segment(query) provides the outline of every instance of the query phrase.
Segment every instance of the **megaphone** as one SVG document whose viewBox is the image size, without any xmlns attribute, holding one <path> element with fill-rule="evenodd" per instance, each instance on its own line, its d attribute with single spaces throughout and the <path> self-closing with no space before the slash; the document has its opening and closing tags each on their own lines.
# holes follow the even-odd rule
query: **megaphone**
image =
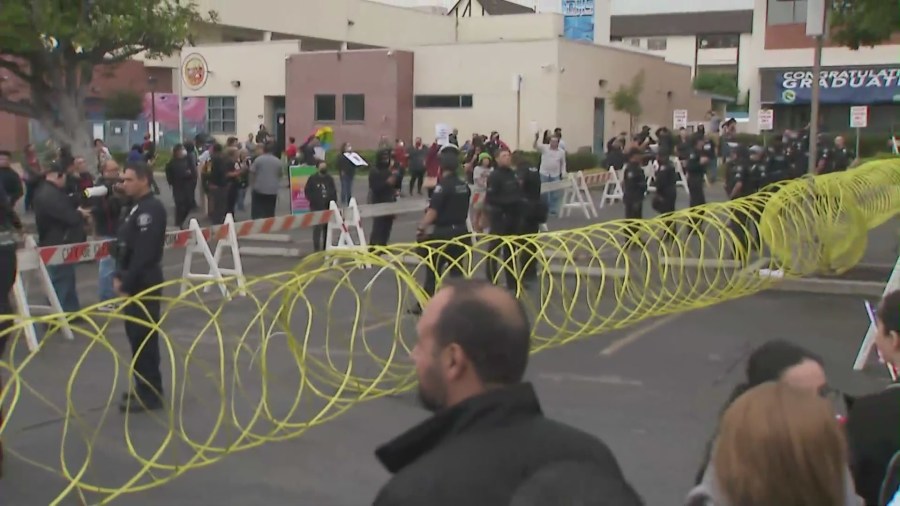
<svg viewBox="0 0 900 506">
<path fill-rule="evenodd" d="M 94 198 L 105 197 L 108 193 L 110 189 L 106 186 L 97 186 L 88 188 L 83 191 L 84 198 Z"/>
</svg>

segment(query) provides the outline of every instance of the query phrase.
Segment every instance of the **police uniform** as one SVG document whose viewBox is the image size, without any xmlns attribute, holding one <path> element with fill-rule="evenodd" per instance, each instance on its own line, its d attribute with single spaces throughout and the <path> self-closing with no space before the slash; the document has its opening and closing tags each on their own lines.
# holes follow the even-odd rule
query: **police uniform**
<svg viewBox="0 0 900 506">
<path fill-rule="evenodd" d="M 725 190 L 731 200 L 741 198 L 752 194 L 755 190 L 755 185 L 751 170 L 751 162 L 746 158 L 746 148 L 739 148 L 739 155 L 729 161 L 726 170 L 726 179 Z M 733 256 L 738 259 L 741 248 L 747 248 L 747 229 L 749 228 L 752 216 L 742 208 L 737 208 L 735 215 L 730 217 L 728 227 L 734 236 L 735 246 Z"/>
<path fill-rule="evenodd" d="M 435 246 L 429 253 L 433 255 L 430 262 L 434 268 L 426 268 L 424 290 L 430 296 L 434 295 L 437 277 L 445 270 L 449 268 L 448 275 L 459 278 L 463 273 L 460 263 L 467 250 L 466 246 L 471 243 L 467 236 L 469 232 L 466 224 L 471 198 L 471 190 L 466 182 L 454 173 L 445 173 L 435 188 L 428 207 L 436 213 L 432 233 L 428 236 L 428 240 L 449 241 Z"/>
<path fill-rule="evenodd" d="M 546 202 L 541 197 L 541 179 L 539 169 L 523 162 L 517 169 L 516 174 L 522 190 L 523 199 L 522 204 L 523 208 L 520 234 L 535 234 L 539 232 L 540 224 L 546 222 L 549 210 Z M 537 264 L 534 260 L 536 253 L 533 241 L 522 242 L 520 254 L 520 261 L 524 268 L 524 279 L 529 280 L 536 278 Z"/>
<path fill-rule="evenodd" d="M 676 206 L 678 173 L 673 163 L 667 159 L 658 160 L 659 165 L 655 173 L 655 187 L 656 189 L 652 204 L 653 209 L 659 213 L 663 214 L 675 211 Z"/>
<path fill-rule="evenodd" d="M 623 172 L 623 202 L 625 206 L 625 219 L 642 219 L 643 203 L 647 188 L 647 182 L 643 167 L 639 164 L 634 162 L 630 162 L 625 165 Z"/>
<path fill-rule="evenodd" d="M 835 146 L 831 152 L 833 158 L 832 163 L 832 172 L 841 172 L 847 170 L 855 158 L 854 152 L 846 147 L 839 148 Z"/>
<path fill-rule="evenodd" d="M 383 149 L 378 151 L 375 168 L 369 172 L 370 197 L 369 202 L 373 204 L 382 203 L 391 203 L 396 201 L 396 182 L 400 174 L 392 170 L 391 149 Z M 372 227 L 369 239 L 369 246 L 386 246 L 389 242 L 395 215 L 374 217 L 372 221 Z"/>
<path fill-rule="evenodd" d="M 706 202 L 704 185 L 705 181 L 704 177 L 707 170 L 707 165 L 701 162 L 701 157 L 707 156 L 704 150 L 693 149 L 689 157 L 686 169 L 687 175 L 687 182 L 689 193 L 689 206 L 693 207 L 705 204 Z"/>
<path fill-rule="evenodd" d="M 123 219 L 118 231 L 117 242 L 117 269 L 116 278 L 120 281 L 121 291 L 131 297 L 163 283 L 162 262 L 167 220 L 166 211 L 162 203 L 149 193 L 137 201 Z M 125 321 L 125 329 L 134 358 L 135 385 L 134 392 L 140 402 L 128 402 L 135 400 L 133 395 L 127 394 L 122 409 L 154 409 L 161 406 L 162 386 L 158 332 L 150 327 L 159 322 L 161 289 L 156 289 L 127 304 L 123 309 L 125 315 L 147 324 Z"/>
<path fill-rule="evenodd" d="M 768 148 L 766 155 L 767 170 L 770 182 L 776 182 L 791 179 L 792 177 L 789 163 L 784 151 L 783 146 L 779 145 L 774 145 Z"/>
<path fill-rule="evenodd" d="M 491 234 L 499 236 L 508 236 L 517 234 L 520 230 L 522 198 L 522 189 L 514 171 L 508 167 L 496 167 L 488 178 L 485 196 L 485 209 L 488 215 Z M 498 260 L 506 262 L 512 255 L 509 244 L 500 240 L 495 240 L 491 248 L 493 254 L 487 260 L 487 273 L 490 280 L 495 281 L 498 276 Z M 511 265 L 506 264 L 505 270 L 507 288 L 512 289 L 516 288 L 516 277 Z"/>
</svg>

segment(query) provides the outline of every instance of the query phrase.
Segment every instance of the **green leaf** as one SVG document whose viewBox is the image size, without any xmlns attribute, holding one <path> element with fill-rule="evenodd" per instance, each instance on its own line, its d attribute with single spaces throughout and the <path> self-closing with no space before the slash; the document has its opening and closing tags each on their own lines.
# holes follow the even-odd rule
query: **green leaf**
<svg viewBox="0 0 900 506">
<path fill-rule="evenodd" d="M 895 0 L 835 0 L 830 16 L 831 40 L 855 50 L 861 47 L 871 47 L 889 40 L 893 34 L 900 31 L 900 4 Z"/>
</svg>

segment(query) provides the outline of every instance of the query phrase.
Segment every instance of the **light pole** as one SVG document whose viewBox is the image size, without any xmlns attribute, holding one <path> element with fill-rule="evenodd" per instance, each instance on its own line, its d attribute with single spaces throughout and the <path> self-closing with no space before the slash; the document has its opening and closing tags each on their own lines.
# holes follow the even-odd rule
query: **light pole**
<svg viewBox="0 0 900 506">
<path fill-rule="evenodd" d="M 820 84 L 821 66 L 824 39 L 827 33 L 827 10 L 831 5 L 831 1 L 821 0 L 812 0 L 807 3 L 807 20 L 806 27 L 807 35 L 815 37 L 815 42 L 811 96 L 808 163 L 807 171 L 811 174 L 815 174 L 818 151 L 819 117 Z"/>
<path fill-rule="evenodd" d="M 154 148 L 158 148 L 157 143 L 156 112 L 155 101 L 155 92 L 157 80 L 154 76 L 150 75 L 147 79 L 151 94 L 151 136 Z"/>
</svg>

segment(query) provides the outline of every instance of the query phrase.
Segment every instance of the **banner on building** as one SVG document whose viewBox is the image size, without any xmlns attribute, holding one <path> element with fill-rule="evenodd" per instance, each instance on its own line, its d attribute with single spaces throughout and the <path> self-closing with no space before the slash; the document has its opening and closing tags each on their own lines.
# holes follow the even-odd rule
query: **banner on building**
<svg viewBox="0 0 900 506">
<path fill-rule="evenodd" d="M 900 66 L 895 67 L 855 67 L 851 68 L 835 67 L 825 68 L 820 74 L 820 102 L 827 104 L 861 104 L 900 103 Z M 810 70 L 802 69 L 774 70 L 775 90 L 774 102 L 780 104 L 807 104 L 811 102 L 813 74 Z"/>
<path fill-rule="evenodd" d="M 594 42 L 594 22 L 595 0 L 562 0 L 562 12 L 564 16 L 564 34 L 567 39 Z"/>
</svg>

